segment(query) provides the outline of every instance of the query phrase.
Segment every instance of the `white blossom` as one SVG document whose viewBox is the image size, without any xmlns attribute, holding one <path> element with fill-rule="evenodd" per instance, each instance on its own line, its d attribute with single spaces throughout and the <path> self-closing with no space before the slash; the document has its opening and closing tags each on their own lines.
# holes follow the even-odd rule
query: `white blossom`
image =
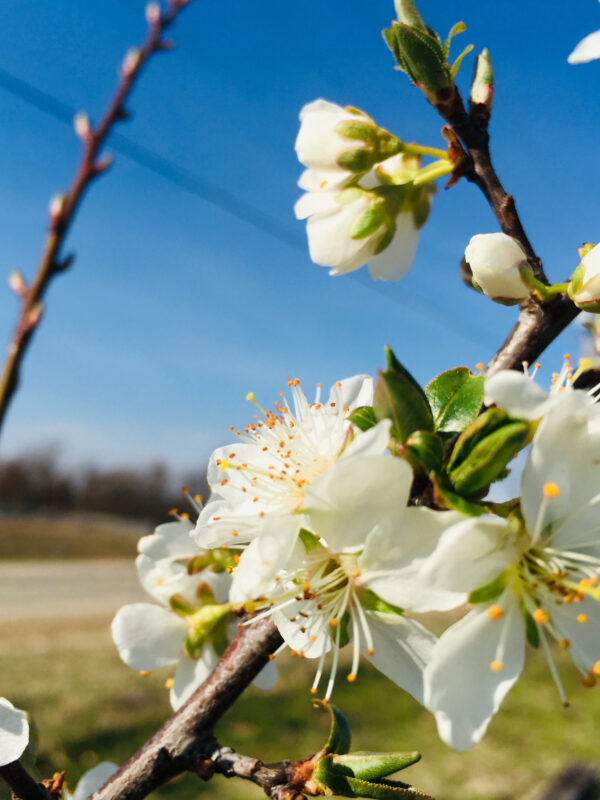
<svg viewBox="0 0 600 800">
<path fill-rule="evenodd" d="M 569 290 L 569 294 L 577 306 L 585 310 L 596 312 L 600 311 L 600 246 L 596 245 L 584 255 L 579 266 L 573 274 Z"/>
<path fill-rule="evenodd" d="M 118 765 L 112 762 L 102 762 L 84 773 L 79 780 L 75 789 L 72 793 L 67 789 L 66 782 L 63 786 L 63 791 L 62 796 L 63 800 L 85 800 L 102 786 L 119 769 Z"/>
<path fill-rule="evenodd" d="M 568 62 L 571 64 L 585 63 L 600 58 L 600 30 L 587 35 L 584 39 L 580 41 L 572 52 L 568 57 Z"/>
<path fill-rule="evenodd" d="M 526 640 L 543 648 L 562 701 L 567 699 L 549 648 L 552 640 L 570 652 L 586 686 L 592 685 L 600 673 L 600 465 L 600 408 L 581 401 L 582 392 L 573 392 L 544 416 L 536 433 L 521 479 L 523 518 L 482 517 L 465 520 L 447 530 L 420 573 L 434 586 L 461 594 L 461 600 L 471 599 L 472 611 L 441 635 L 425 673 L 425 705 L 435 713 L 441 738 L 456 749 L 469 749 L 484 733 L 491 718 L 522 670 Z"/>
<path fill-rule="evenodd" d="M 0 697 L 0 767 L 19 759 L 27 747 L 29 740 L 29 726 L 24 713 L 20 710 L 15 708 L 12 703 L 5 698 Z"/>
<path fill-rule="evenodd" d="M 200 514 L 194 536 L 200 547 L 238 546 L 248 542 L 258 535 L 266 521 L 272 517 L 278 520 L 277 524 L 288 524 L 298 532 L 300 525 L 296 512 L 302 505 L 305 491 L 314 479 L 331 467 L 338 458 L 348 458 L 366 447 L 369 452 L 382 453 L 387 446 L 389 438 L 385 426 L 358 436 L 350 443 L 353 427 L 346 417 L 357 407 L 372 404 L 374 384 L 369 376 L 359 375 L 338 382 L 332 387 L 326 402 L 321 401 L 319 386 L 314 403 L 309 403 L 297 379 L 287 381 L 292 395 L 293 407 L 288 406 L 284 397 L 275 404 L 275 411 L 260 409 L 262 417 L 239 433 L 240 441 L 214 450 L 208 465 L 208 480 L 212 490 L 211 498 Z M 252 393 L 248 397 L 255 402 Z"/>
<path fill-rule="evenodd" d="M 301 516 L 301 537 L 290 523 L 286 529 L 274 518 L 246 548 L 235 571 L 231 594 L 232 602 L 244 603 L 245 609 L 271 614 L 286 644 L 302 657 L 318 659 L 317 673 L 311 691 L 315 694 L 322 678 L 327 653 L 332 651 L 332 667 L 325 695 L 329 699 L 334 685 L 340 648 L 349 638 L 353 655 L 348 681 L 355 681 L 361 652 L 384 674 L 422 702 L 423 691 L 422 671 L 430 656 L 434 637 L 418 623 L 405 617 L 400 607 L 411 608 L 416 597 L 424 604 L 433 602 L 419 576 L 419 567 L 432 550 L 443 530 L 460 516 L 452 512 L 439 512 L 407 506 L 413 473 L 407 463 L 391 456 L 367 455 L 341 460 L 307 487 Z M 456 596 L 442 591 L 436 599 L 449 607 L 456 604 Z"/>
<path fill-rule="evenodd" d="M 494 233 L 490 234 L 479 234 L 472 237 L 465 251 L 465 259 L 471 268 L 473 276 L 473 281 L 484 294 L 494 300 L 509 303 L 522 301 L 529 295 L 530 290 L 523 281 L 519 272 L 519 267 L 527 262 L 526 255 L 518 243 L 511 237 L 503 233 Z"/>
</svg>

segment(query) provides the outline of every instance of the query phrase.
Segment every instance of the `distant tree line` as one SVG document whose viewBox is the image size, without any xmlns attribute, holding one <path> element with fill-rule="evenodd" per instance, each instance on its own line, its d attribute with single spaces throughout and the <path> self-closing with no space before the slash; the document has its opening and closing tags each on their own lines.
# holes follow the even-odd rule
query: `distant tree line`
<svg viewBox="0 0 600 800">
<path fill-rule="evenodd" d="M 88 465 L 76 470 L 61 467 L 56 449 L 50 448 L 0 462 L 0 512 L 8 514 L 24 513 L 88 511 L 149 520 L 156 523 L 166 520 L 170 509 L 177 506 L 183 511 L 191 511 L 181 492 L 181 486 L 188 485 L 192 494 L 200 493 L 206 498 L 208 490 L 204 469 L 184 476 L 179 482 L 165 464 L 154 463 L 145 468 L 123 467 L 102 468 Z"/>
</svg>

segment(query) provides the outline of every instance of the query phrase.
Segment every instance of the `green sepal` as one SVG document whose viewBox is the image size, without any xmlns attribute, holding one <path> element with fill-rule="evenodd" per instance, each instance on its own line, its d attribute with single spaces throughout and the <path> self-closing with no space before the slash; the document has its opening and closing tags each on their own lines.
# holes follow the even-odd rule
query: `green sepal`
<svg viewBox="0 0 600 800">
<path fill-rule="evenodd" d="M 440 471 L 442 466 L 444 454 L 444 446 L 439 436 L 430 431 L 415 431 L 409 437 L 406 442 L 406 447 L 410 454 L 414 456 L 425 469 L 428 473 L 432 472 L 436 473 Z"/>
<path fill-rule="evenodd" d="M 351 422 L 359 428 L 363 432 L 373 427 L 378 423 L 372 406 L 361 406 L 352 411 L 347 418 Z"/>
<path fill-rule="evenodd" d="M 350 238 L 355 239 L 361 239 L 366 238 L 374 234 L 381 226 L 385 221 L 386 217 L 385 210 L 385 204 L 379 203 L 374 203 L 361 214 L 354 224 L 350 232 Z"/>
<path fill-rule="evenodd" d="M 208 583 L 203 582 L 198 584 L 195 593 L 197 600 L 203 605 L 211 605 L 215 604 L 215 597 L 214 592 L 212 588 Z"/>
<path fill-rule="evenodd" d="M 444 372 L 435 378 L 425 387 L 424 391 L 434 415 L 435 429 L 444 432 L 460 432 L 477 417 L 484 397 L 484 375 L 473 376 L 467 367 L 458 367 Z"/>
<path fill-rule="evenodd" d="M 212 553 L 207 553 L 209 554 L 195 556 L 189 559 L 187 563 L 187 571 L 189 575 L 193 575 L 202 571 L 213 564 L 213 560 Z"/>
<path fill-rule="evenodd" d="M 299 532 L 299 537 L 304 547 L 307 554 L 308 554 L 316 548 L 321 546 L 317 538 L 314 534 L 303 528 L 301 528 Z"/>
<path fill-rule="evenodd" d="M 361 588 L 358 593 L 362 607 L 366 610 L 383 613 L 393 614 L 399 616 L 404 616 L 405 613 L 403 609 L 391 604 L 384 600 L 371 590 L 365 588 Z"/>
<path fill-rule="evenodd" d="M 362 173 L 370 169 L 374 160 L 374 155 L 372 150 L 367 148 L 358 148 L 352 149 L 344 150 L 338 154 L 335 160 L 338 166 L 351 172 Z"/>
<path fill-rule="evenodd" d="M 174 594 L 169 597 L 169 605 L 172 611 L 179 616 L 184 617 L 188 617 L 196 612 L 197 608 L 188 601 L 180 594 Z"/>
<path fill-rule="evenodd" d="M 379 241 L 375 250 L 375 255 L 377 255 L 384 251 L 391 243 L 395 235 L 396 231 L 396 222 L 394 221 L 387 228 L 384 234 Z"/>
<path fill-rule="evenodd" d="M 407 204 L 410 208 L 413 218 L 415 227 L 418 231 L 424 226 L 430 214 L 432 205 L 431 198 L 436 192 L 436 188 L 435 183 L 426 183 L 418 187 L 414 187 Z"/>
<path fill-rule="evenodd" d="M 469 427 L 465 430 L 459 439 L 455 448 L 461 446 L 461 450 L 465 457 L 459 460 L 452 454 L 448 468 L 448 475 L 453 486 L 460 494 L 471 495 L 482 490 L 499 477 L 505 469 L 508 462 L 532 439 L 532 427 L 528 421 L 514 420 L 507 416 L 505 423 L 482 438 L 472 447 L 469 442 Z M 465 436 L 466 445 L 460 440 Z"/>
<path fill-rule="evenodd" d="M 499 597 L 504 591 L 508 585 L 509 571 L 505 570 L 487 584 L 472 591 L 468 597 L 468 602 L 475 605 L 485 603 L 493 600 Z"/>
<path fill-rule="evenodd" d="M 526 638 L 531 647 L 538 648 L 540 644 L 540 633 L 537 625 L 524 603 L 520 603 L 520 610 L 524 619 L 525 623 Z"/>
<path fill-rule="evenodd" d="M 373 123 L 360 120 L 349 120 L 343 121 L 337 124 L 334 129 L 339 135 L 345 138 L 367 142 L 372 142 L 375 138 L 376 129 Z"/>
<path fill-rule="evenodd" d="M 379 372 L 379 376 L 374 392 L 373 408 L 377 420 L 388 419 L 392 421 L 392 435 L 397 441 L 404 443 L 411 433 L 417 430 L 433 430 L 433 416 L 426 397 L 421 388 L 412 376 L 398 361 L 390 348 L 386 346 L 387 370 Z"/>
<path fill-rule="evenodd" d="M 202 606 L 194 612 L 193 616 L 188 617 L 190 629 L 184 643 L 184 648 L 191 658 L 195 659 L 200 656 L 203 648 L 208 641 L 220 641 L 225 633 L 225 628 L 228 622 L 231 606 L 228 602 L 222 605 L 212 604 Z"/>
<path fill-rule="evenodd" d="M 328 710 L 331 718 L 331 723 L 328 738 L 321 752 L 327 755 L 336 754 L 347 754 L 351 745 L 351 734 L 349 726 L 341 711 L 334 704 L 315 699 L 314 706 Z"/>
<path fill-rule="evenodd" d="M 335 200 L 338 204 L 343 205 L 351 203 L 363 197 L 366 193 L 365 189 L 355 186 L 348 186 L 343 189 L 335 196 Z"/>
<path fill-rule="evenodd" d="M 370 781 L 387 776 L 393 773 L 404 769 L 418 762 L 422 755 L 418 752 L 401 753 L 393 752 L 368 752 L 356 751 L 348 754 L 334 756 L 332 760 L 334 766 L 344 768 L 344 773 L 363 780 Z"/>
<path fill-rule="evenodd" d="M 234 566 L 235 566 L 235 557 L 236 553 L 232 550 L 218 548 L 214 550 L 211 550 L 209 554 L 212 562 L 212 571 L 216 573 L 221 573 Z"/>
<path fill-rule="evenodd" d="M 467 516 L 479 516 L 490 513 L 490 509 L 488 505 L 475 502 L 467 499 L 443 486 L 438 482 L 434 480 L 435 491 L 447 509 L 455 510 Z"/>
</svg>

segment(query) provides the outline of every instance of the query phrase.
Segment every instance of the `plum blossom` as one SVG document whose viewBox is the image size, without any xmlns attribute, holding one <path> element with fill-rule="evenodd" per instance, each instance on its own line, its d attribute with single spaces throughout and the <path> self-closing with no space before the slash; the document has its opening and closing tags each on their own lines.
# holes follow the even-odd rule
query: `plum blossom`
<svg viewBox="0 0 600 800">
<path fill-rule="evenodd" d="M 293 408 L 287 405 L 284 398 L 277 402 L 274 411 L 259 408 L 263 418 L 247 426 L 243 432 L 238 432 L 240 441 L 214 450 L 208 465 L 208 481 L 212 490 L 211 498 L 200 514 L 194 535 L 200 547 L 237 546 L 249 542 L 258 535 L 269 518 L 277 518 L 276 525 L 288 524 L 298 532 L 301 526 L 296 512 L 302 505 L 305 491 L 314 479 L 327 470 L 340 458 L 349 458 L 365 449 L 378 454 L 384 451 L 388 442 L 387 431 L 382 427 L 358 436 L 350 443 L 354 428 L 347 418 L 356 407 L 372 404 L 374 384 L 369 376 L 359 375 L 337 382 L 332 388 L 326 402 L 321 402 L 319 386 L 314 403 L 309 403 L 297 379 L 287 381 L 292 394 Z"/>
<path fill-rule="evenodd" d="M 63 786 L 63 791 L 62 796 L 63 800 L 85 800 L 100 788 L 119 769 L 118 765 L 112 762 L 102 762 L 84 773 L 78 782 L 74 792 L 71 793 L 66 786 L 66 782 Z"/>
<path fill-rule="evenodd" d="M 271 614 L 286 644 L 301 656 L 319 660 L 311 692 L 316 693 L 324 671 L 326 655 L 332 650 L 332 665 L 324 698 L 331 697 L 341 648 L 349 640 L 352 647 L 352 663 L 348 681 L 356 680 L 361 651 L 389 678 L 421 701 L 423 696 L 422 671 L 430 657 L 435 637 L 416 622 L 406 618 L 400 606 L 409 608 L 419 596 L 423 605 L 436 602 L 452 606 L 456 604 L 456 596 L 442 591 L 434 598 L 419 578 L 418 569 L 437 542 L 442 531 L 459 518 L 458 514 L 407 506 L 413 475 L 408 463 L 390 456 L 368 454 L 340 460 L 306 489 L 302 513 L 296 516 L 303 527 L 299 538 L 295 525 L 283 526 L 273 518 L 243 552 L 235 572 L 230 599 L 259 614 Z"/>
<path fill-rule="evenodd" d="M 572 64 L 585 63 L 600 58 L 600 30 L 588 35 L 576 45 L 574 49 L 568 57 L 568 63 Z"/>
<path fill-rule="evenodd" d="M 582 258 L 580 264 L 573 274 L 571 280 L 568 291 L 573 302 L 581 309 L 595 313 L 600 313 L 600 246 L 596 245 L 589 250 Z"/>
<path fill-rule="evenodd" d="M 176 665 L 175 677 L 167 681 L 172 707 L 178 709 L 209 675 L 231 638 L 231 623 L 230 606 L 227 601 L 231 580 L 223 564 L 220 552 L 214 555 L 197 547 L 191 538 L 192 522 L 180 521 L 159 526 L 155 533 L 140 540 L 136 566 L 141 584 L 158 604 L 138 603 L 121 606 L 112 623 L 111 631 L 120 656 L 127 665 L 143 673 L 168 665 Z M 255 684 L 268 689 L 274 679 L 274 667 L 269 665 L 256 680 Z M 187 570 L 190 564 L 195 565 L 191 575 Z"/>
<path fill-rule="evenodd" d="M 25 714 L 20 710 L 15 708 L 12 703 L 5 698 L 0 697 L 0 767 L 19 759 L 27 747 L 29 740 L 29 726 Z"/>
<path fill-rule="evenodd" d="M 467 749 L 482 737 L 491 718 L 522 671 L 526 641 L 543 648 L 562 701 L 567 699 L 549 647 L 553 640 L 570 653 L 586 687 L 594 684 L 600 673 L 600 406 L 590 404 L 584 392 L 573 391 L 544 416 L 535 435 L 521 479 L 521 516 L 471 518 L 449 528 L 441 537 L 437 547 L 420 572 L 435 587 L 459 593 L 461 601 L 470 600 L 471 611 L 441 635 L 425 673 L 425 705 L 435 713 L 441 738 L 455 749 Z"/>
</svg>

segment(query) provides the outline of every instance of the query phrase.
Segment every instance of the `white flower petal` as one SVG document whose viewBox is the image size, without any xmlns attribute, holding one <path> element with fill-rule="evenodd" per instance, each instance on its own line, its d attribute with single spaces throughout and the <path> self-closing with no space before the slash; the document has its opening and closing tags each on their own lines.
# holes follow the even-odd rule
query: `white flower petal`
<svg viewBox="0 0 600 800">
<path fill-rule="evenodd" d="M 372 257 L 368 264 L 369 274 L 373 280 L 397 281 L 403 278 L 412 266 L 418 245 L 419 235 L 414 223 L 412 213 L 401 213 L 396 220 L 396 230 L 393 238 L 389 245 L 379 254 Z"/>
<path fill-rule="evenodd" d="M 347 378 L 343 379 L 332 386 L 327 403 L 331 407 L 331 403 L 335 403 L 335 407 L 342 410 L 348 408 L 349 412 L 360 406 L 367 405 L 372 405 L 373 400 L 374 384 L 372 377 L 368 375 L 360 374 Z"/>
<path fill-rule="evenodd" d="M 391 604 L 419 612 L 453 609 L 465 601 L 465 593 L 448 591 L 420 575 L 421 568 L 435 549 L 443 532 L 451 526 L 464 519 L 460 514 L 451 511 L 441 512 L 423 508 L 410 507 L 405 509 L 403 516 L 396 518 L 388 517 L 369 535 L 363 552 L 357 561 L 361 572 L 360 583 Z"/>
<path fill-rule="evenodd" d="M 278 671 L 274 661 L 269 661 L 252 682 L 253 685 L 258 688 L 265 691 L 271 689 L 278 676 Z"/>
<path fill-rule="evenodd" d="M 276 609 L 273 614 L 273 620 L 286 644 L 292 649 L 308 658 L 315 658 L 320 657 L 324 649 L 327 653 L 331 648 L 331 640 L 328 621 L 316 608 L 315 602 L 311 600 L 300 600 L 289 605 Z"/>
<path fill-rule="evenodd" d="M 138 552 L 156 561 L 166 559 L 182 559 L 191 558 L 197 552 L 190 534 L 193 529 L 192 523 L 185 521 L 176 521 L 163 524 L 157 527 L 153 534 L 141 538 L 138 543 Z"/>
<path fill-rule="evenodd" d="M 19 759 L 25 750 L 29 741 L 29 725 L 23 712 L 17 709 L 5 698 L 0 698 L 0 767 Z"/>
<path fill-rule="evenodd" d="M 236 569 L 230 593 L 231 603 L 241 603 L 269 592 L 272 587 L 275 576 L 285 567 L 294 547 L 300 529 L 303 525 L 303 515 L 290 515 L 265 519 L 260 535 L 244 550 Z"/>
<path fill-rule="evenodd" d="M 412 470 L 405 461 L 387 456 L 358 456 L 354 458 L 341 459 L 329 470 L 314 481 L 306 491 L 304 506 L 310 520 L 310 528 L 325 539 L 329 547 L 340 551 L 349 551 L 363 546 L 369 534 L 377 524 L 377 518 L 373 512 L 373 498 L 377 501 L 378 515 L 396 514 L 401 515 L 408 500 L 412 478 Z"/>
<path fill-rule="evenodd" d="M 593 599 L 586 597 L 583 602 L 558 605 L 548 608 L 552 623 L 559 635 L 569 642 L 569 652 L 578 667 L 585 673 L 589 672 L 600 659 L 600 603 Z"/>
<path fill-rule="evenodd" d="M 170 701 L 173 709 L 177 711 L 189 698 L 194 692 L 207 678 L 218 661 L 218 657 L 212 646 L 207 645 L 203 648 L 201 656 L 197 659 L 192 659 L 184 656 L 178 663 L 170 693 Z"/>
<path fill-rule="evenodd" d="M 121 607 L 112 622 L 111 631 L 121 659 L 129 666 L 137 670 L 152 670 L 179 661 L 187 630 L 185 622 L 173 613 L 164 608 L 150 604 L 138 603 Z"/>
<path fill-rule="evenodd" d="M 118 765 L 112 762 L 102 762 L 84 773 L 77 784 L 75 791 L 71 796 L 72 800 L 85 800 L 102 786 L 119 769 Z"/>
<path fill-rule="evenodd" d="M 368 621 L 373 641 L 374 654 L 368 657 L 375 667 L 401 688 L 410 693 L 418 702 L 423 703 L 423 670 L 431 658 L 436 638 L 417 622 L 400 616 L 368 612 Z M 363 645 L 362 650 L 366 653 L 367 647 Z"/>
<path fill-rule="evenodd" d="M 546 392 L 528 376 L 515 370 L 504 370 L 486 379 L 485 384 L 486 403 L 491 404 L 492 402 L 512 416 L 528 420 L 534 420 L 540 418 L 554 403 L 559 396 L 552 397 Z"/>
<path fill-rule="evenodd" d="M 431 663 L 425 670 L 425 706 L 435 713 L 440 737 L 445 743 L 458 750 L 469 749 L 483 736 L 491 718 L 518 677 L 523 667 L 525 642 L 524 622 L 516 602 L 507 593 L 495 602 L 504 610 L 504 616 L 494 621 L 487 615 L 487 607 L 477 608 L 443 633 L 435 647 Z M 498 661 L 502 666 L 497 672 L 489 665 Z"/>
<path fill-rule="evenodd" d="M 519 555 L 512 542 L 507 540 L 507 521 L 497 517 L 485 516 L 476 518 L 469 518 L 449 528 L 440 538 L 439 545 L 431 556 L 424 562 L 421 573 L 425 581 L 434 586 L 453 592 L 462 593 L 465 601 L 471 591 L 486 585 L 510 566 L 518 562 Z"/>
<path fill-rule="evenodd" d="M 340 459 L 347 459 L 355 457 L 360 457 L 376 455 L 382 455 L 386 452 L 390 439 L 391 420 L 383 420 L 364 432 L 358 433 L 349 445 L 341 454 Z"/>
<path fill-rule="evenodd" d="M 187 567 L 167 559 L 156 561 L 141 553 L 136 559 L 136 568 L 141 585 L 152 597 L 167 606 L 169 599 L 174 593 L 182 594 L 189 601 L 193 600 L 195 589 L 198 583 L 198 577 L 188 575 Z"/>
<path fill-rule="evenodd" d="M 590 34 L 580 41 L 567 59 L 570 64 L 586 63 L 592 60 L 600 58 L 600 30 Z"/>
<path fill-rule="evenodd" d="M 307 192 L 301 196 L 294 206 L 294 212 L 297 219 L 305 219 L 312 215 L 327 213 L 338 211 L 339 207 L 335 200 L 335 195 L 322 192 Z"/>
</svg>

